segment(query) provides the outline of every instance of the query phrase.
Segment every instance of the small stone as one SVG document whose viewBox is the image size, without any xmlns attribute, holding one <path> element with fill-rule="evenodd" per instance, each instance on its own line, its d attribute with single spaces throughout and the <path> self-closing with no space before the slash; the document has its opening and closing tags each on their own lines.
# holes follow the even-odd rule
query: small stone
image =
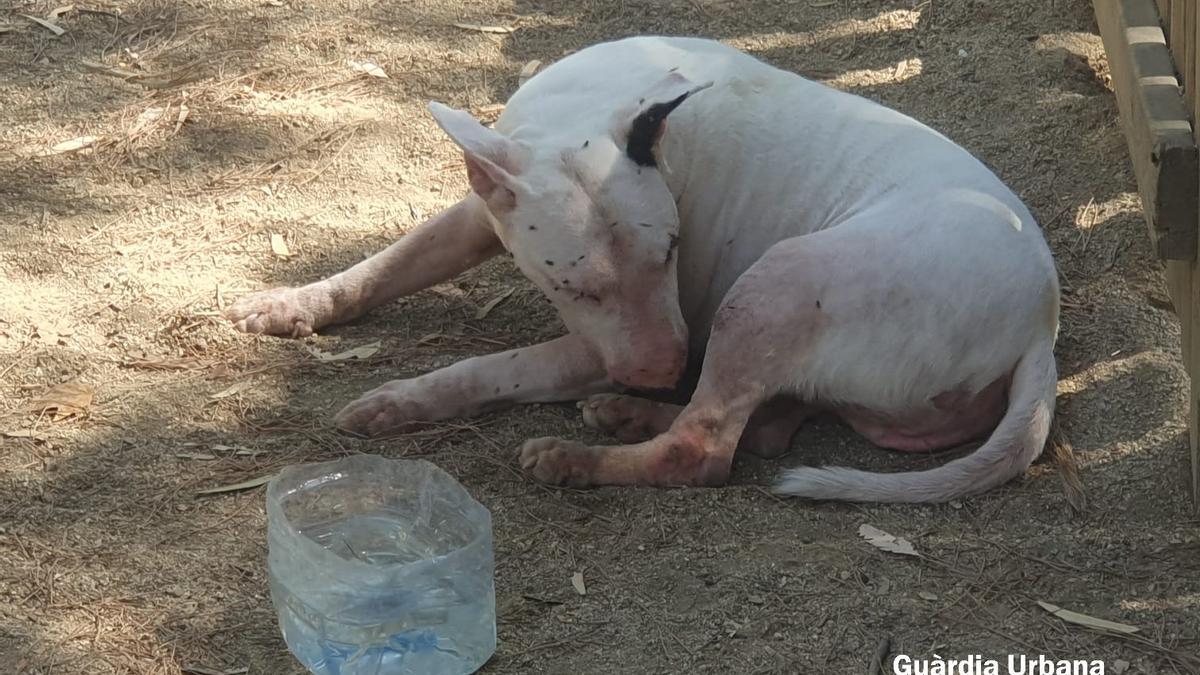
<svg viewBox="0 0 1200 675">
<path fill-rule="evenodd" d="M 1114 661 L 1110 669 L 1110 672 L 1116 675 L 1120 675 L 1123 673 L 1127 672 L 1130 666 L 1130 662 L 1118 659 Z"/>
<path fill-rule="evenodd" d="M 961 48 L 958 50 L 958 54 L 959 58 L 966 58 L 969 56 L 969 52 L 965 49 Z"/>
<path fill-rule="evenodd" d="M 764 603 L 764 597 L 757 595 L 751 595 L 747 597 L 747 601 L 752 604 L 756 605 L 760 605 Z"/>
</svg>

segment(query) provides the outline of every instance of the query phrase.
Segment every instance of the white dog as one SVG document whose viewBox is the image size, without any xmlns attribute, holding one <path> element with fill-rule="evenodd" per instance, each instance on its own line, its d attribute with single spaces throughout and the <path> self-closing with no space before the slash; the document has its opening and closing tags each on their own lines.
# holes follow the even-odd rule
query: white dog
<svg viewBox="0 0 1200 675">
<path fill-rule="evenodd" d="M 904 115 L 780 70 L 717 42 L 695 39 L 642 37 L 595 45 L 552 65 L 518 89 L 492 131 L 463 112 L 432 103 L 432 115 L 464 152 L 471 194 L 369 260 L 317 284 L 252 294 L 227 312 L 241 331 L 301 336 L 449 278 L 504 250 L 555 305 L 570 333 L 547 343 L 467 360 L 418 378 L 389 382 L 342 409 L 335 422 L 343 429 L 375 435 L 415 422 L 467 415 L 513 403 L 582 399 L 586 421 L 613 432 L 628 445 L 595 447 L 554 439 L 532 439 L 521 449 L 521 465 L 540 481 L 577 486 L 608 484 L 711 485 L 726 482 L 736 448 L 777 455 L 810 410 L 831 410 L 879 447 L 925 452 L 987 437 L 978 451 L 933 470 L 885 475 L 838 468 L 800 468 L 787 473 L 778 491 L 812 498 L 902 502 L 941 501 L 986 490 L 1023 473 L 1045 444 L 1054 407 L 1058 288 L 1055 268 L 1043 235 L 1028 210 L 984 165 L 945 137 Z M 613 394 L 616 385 L 648 389 L 673 387 L 689 363 L 703 365 L 694 395 L 684 408 Z"/>
</svg>

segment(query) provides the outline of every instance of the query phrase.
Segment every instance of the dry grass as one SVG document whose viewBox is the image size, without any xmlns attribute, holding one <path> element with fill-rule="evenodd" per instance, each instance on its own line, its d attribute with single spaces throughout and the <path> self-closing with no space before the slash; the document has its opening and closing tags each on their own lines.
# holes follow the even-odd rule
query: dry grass
<svg viewBox="0 0 1200 675">
<path fill-rule="evenodd" d="M 198 496 L 197 491 L 270 474 L 285 465 L 361 452 L 428 457 L 457 476 L 492 510 L 496 529 L 500 648 L 488 672 L 863 672 L 885 641 L 893 654 L 998 655 L 1013 651 L 1130 662 L 1130 673 L 1197 673 L 1200 546 L 1186 496 L 1185 383 L 1159 269 L 1150 256 L 1100 49 L 1086 0 L 987 2 L 699 0 L 411 2 L 207 0 L 102 0 L 54 19 L 68 31 L 59 39 L 17 14 L 47 15 L 55 4 L 29 0 L 0 17 L 14 26 L 0 43 L 0 384 L 0 662 L 15 673 L 299 673 L 278 636 L 266 589 L 261 490 Z M 295 342 L 234 335 L 218 311 L 248 289 L 307 281 L 336 271 L 381 247 L 456 198 L 464 187 L 461 162 L 424 111 L 432 98 L 494 117 L 529 60 L 547 62 L 601 39 L 646 32 L 710 35 L 770 61 L 898 107 L 937 127 L 982 157 L 1029 202 L 1053 245 L 1065 285 L 1057 448 L 1021 482 L 967 502 L 937 507 L 843 506 L 782 501 L 762 489 L 781 467 L 803 460 L 895 469 L 944 461 L 879 453 L 838 426 L 819 421 L 800 434 L 796 456 L 779 462 L 742 459 L 727 489 L 556 491 L 530 484 L 514 467 L 512 450 L 529 435 L 586 436 L 572 406 L 537 406 L 371 442 L 333 434 L 326 422 L 339 406 L 371 386 L 485 352 L 551 337 L 560 329 L 546 302 L 502 260 L 308 341 L 328 352 L 381 340 L 381 350 L 367 361 L 321 362 Z M 66 380 L 90 383 L 97 394 L 85 411 L 62 419 L 28 413 L 29 401 Z M 1051 617 L 1036 600 L 1142 627 L 1135 639 L 1101 635 Z M 914 541 L 923 559 L 895 558 L 869 547 L 854 534 L 864 521 Z M 348 66 L 349 60 L 378 63 L 390 78 L 370 78 Z M 507 26 L 512 33 L 492 34 L 455 27 L 455 23 Z M 570 588 L 576 571 L 587 579 L 586 597 Z M 271 234 L 286 242 L 288 256 L 272 253 Z M 512 292 L 481 319 L 480 309 Z"/>
</svg>

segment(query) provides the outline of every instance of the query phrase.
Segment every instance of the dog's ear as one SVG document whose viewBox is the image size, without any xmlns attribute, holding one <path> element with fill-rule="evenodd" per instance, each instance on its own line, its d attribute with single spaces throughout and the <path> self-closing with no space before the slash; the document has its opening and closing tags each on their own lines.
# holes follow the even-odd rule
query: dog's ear
<svg viewBox="0 0 1200 675">
<path fill-rule="evenodd" d="M 619 128 L 625 148 L 625 154 L 639 166 L 657 166 L 655 153 L 657 145 L 667 129 L 667 116 L 692 95 L 713 85 L 713 81 L 697 84 L 674 69 L 641 96 L 631 118 L 626 118 Z"/>
<path fill-rule="evenodd" d="M 520 177 L 528 152 L 526 147 L 483 125 L 467 112 L 449 107 L 433 101 L 428 107 L 438 124 L 463 151 L 469 180 L 472 190 L 490 203 L 500 190 L 506 190 L 512 197 L 529 191 Z"/>
</svg>

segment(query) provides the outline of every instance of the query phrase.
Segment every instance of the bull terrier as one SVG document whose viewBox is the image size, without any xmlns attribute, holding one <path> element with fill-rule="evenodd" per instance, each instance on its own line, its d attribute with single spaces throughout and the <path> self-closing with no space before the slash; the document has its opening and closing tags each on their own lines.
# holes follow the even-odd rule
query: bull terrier
<svg viewBox="0 0 1200 675">
<path fill-rule="evenodd" d="M 388 382 L 347 405 L 334 419 L 340 429 L 375 436 L 417 422 L 472 415 L 519 403 L 580 400 L 586 423 L 610 432 L 623 444 L 597 447 L 553 438 L 530 439 L 520 448 L 519 464 L 539 481 L 561 485 L 717 485 L 726 482 L 738 447 L 768 456 L 785 452 L 797 427 L 814 411 L 832 412 L 878 447 L 923 453 L 986 438 L 975 452 L 931 470 L 882 474 L 834 467 L 789 469 L 775 487 L 779 493 L 817 499 L 890 502 L 937 502 L 979 493 L 1021 475 L 1045 445 L 1055 403 L 1059 288 L 1052 255 L 1031 212 L 985 165 L 947 138 L 904 114 L 779 69 L 715 41 L 686 38 L 638 37 L 594 45 L 552 64 L 517 90 L 491 130 L 464 112 L 431 102 L 432 117 L 463 152 L 470 193 L 383 251 L 329 278 L 301 287 L 269 290 L 242 298 L 226 312 L 238 331 L 301 337 L 452 277 L 504 251 L 557 308 L 568 334 L 543 344 L 472 358 L 418 377 Z M 617 393 L 674 387 L 690 360 L 701 368 L 690 402 L 680 407 Z"/>
</svg>

